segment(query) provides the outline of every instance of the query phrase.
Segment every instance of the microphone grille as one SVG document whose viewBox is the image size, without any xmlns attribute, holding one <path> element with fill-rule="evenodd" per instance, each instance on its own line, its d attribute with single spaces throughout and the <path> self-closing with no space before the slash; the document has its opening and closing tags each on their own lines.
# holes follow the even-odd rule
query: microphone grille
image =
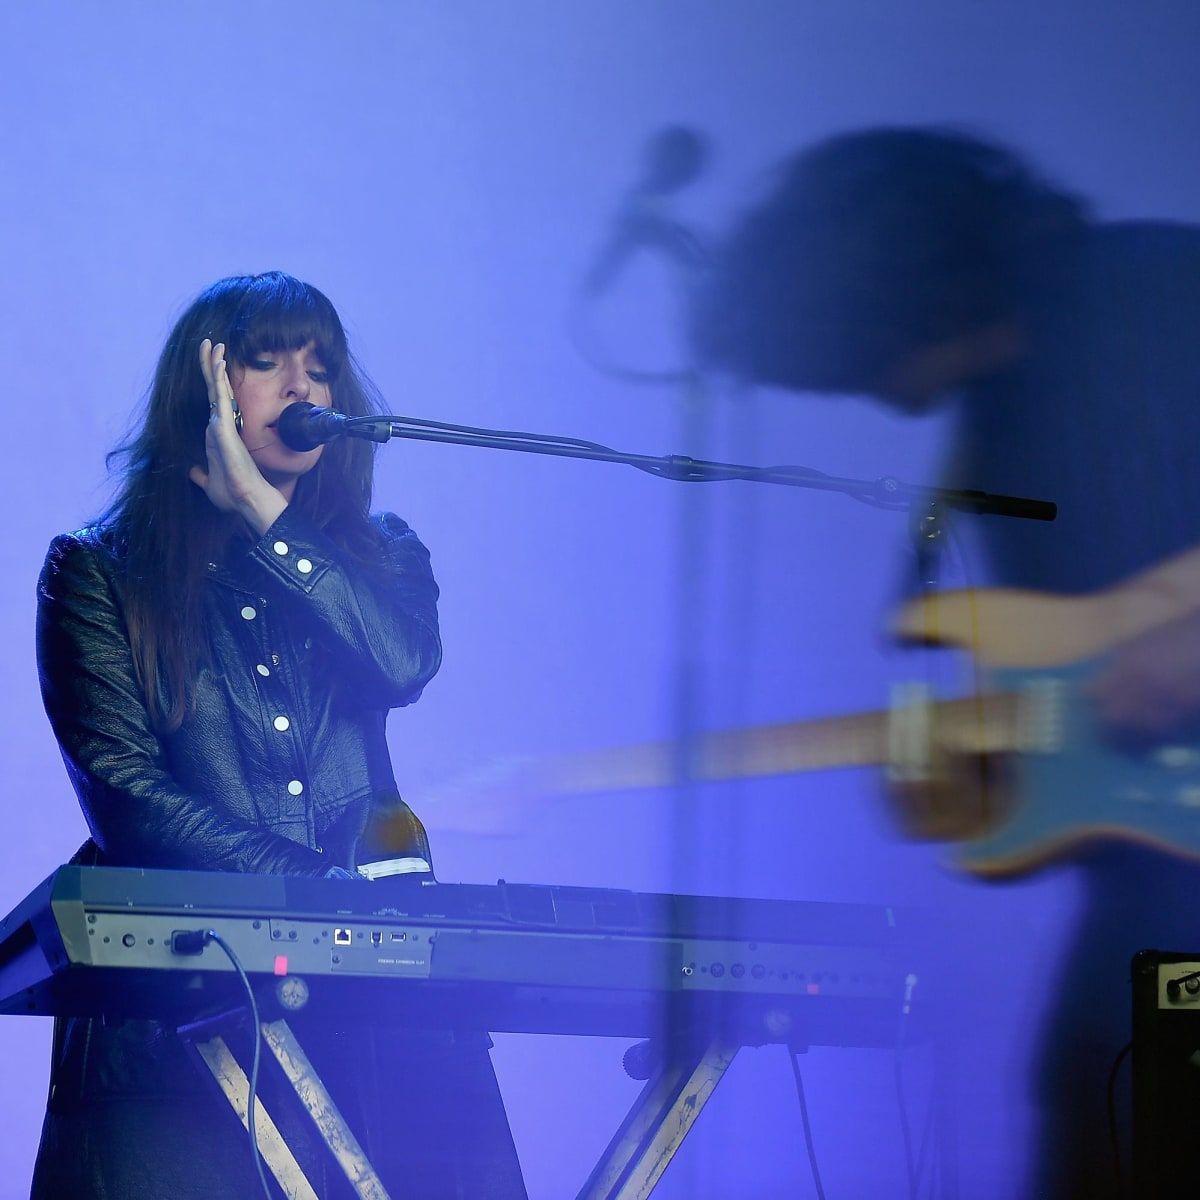
<svg viewBox="0 0 1200 1200">
<path fill-rule="evenodd" d="M 287 406 L 279 416 L 276 426 L 279 437 L 289 448 L 299 451 L 311 450 L 322 444 L 325 439 L 321 438 L 314 425 L 313 416 L 321 411 L 317 406 L 305 401 L 297 401 Z"/>
</svg>

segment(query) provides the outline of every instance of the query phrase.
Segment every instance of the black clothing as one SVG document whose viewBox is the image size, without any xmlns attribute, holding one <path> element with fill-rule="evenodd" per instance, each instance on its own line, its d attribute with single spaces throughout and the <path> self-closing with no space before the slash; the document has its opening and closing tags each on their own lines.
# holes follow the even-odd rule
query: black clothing
<svg viewBox="0 0 1200 1200">
<path fill-rule="evenodd" d="M 134 668 L 125 622 L 121 558 L 103 529 L 55 538 L 39 584 L 38 659 L 45 705 L 92 833 L 79 861 L 103 864 L 324 876 L 331 866 L 409 855 L 431 859 L 424 829 L 398 795 L 384 735 L 388 709 L 413 702 L 441 664 L 435 586 L 426 550 L 403 521 L 389 514 L 372 519 L 380 556 L 370 569 L 353 562 L 312 523 L 289 507 L 258 541 L 237 546 L 210 568 L 205 604 L 208 651 L 179 730 L 161 735 L 153 728 Z M 248 1152 L 232 1110 L 200 1074 L 174 1030 L 151 1021 L 71 1021 L 57 1024 L 48 1113 L 33 1184 L 35 1198 L 213 1197 L 258 1189 Z M 432 1034 L 363 1023 L 355 1029 L 336 1029 L 300 1014 L 290 1023 L 392 1194 L 431 1200 L 464 1197 L 495 1200 L 525 1195 L 484 1034 Z M 322 1195 L 341 1196 L 344 1185 L 306 1118 L 292 1123 L 279 1103 L 281 1080 L 263 1082 L 264 1100 Z M 408 845 L 370 845 L 368 819 L 385 814 L 390 836 L 407 829 Z"/>
<path fill-rule="evenodd" d="M 1092 591 L 1120 581 L 1200 541 L 1200 278 L 1200 230 L 1182 226 L 1129 223 L 1090 228 L 1047 248 L 1029 272 L 1021 317 L 1028 348 L 1019 363 L 975 386 L 962 404 L 949 483 L 1058 501 L 1060 514 L 1054 523 L 988 518 L 978 522 L 996 580 L 1003 585 L 1058 592 Z"/>
<path fill-rule="evenodd" d="M 380 570 L 373 573 L 347 565 L 328 538 L 289 507 L 247 553 L 211 567 L 206 612 L 211 662 L 200 671 L 182 728 L 162 737 L 153 730 L 135 671 L 124 623 L 120 563 L 101 532 L 65 535 L 53 540 L 39 584 L 38 659 L 44 702 L 103 864 L 321 875 L 334 863 L 353 868 L 368 814 L 380 805 L 401 805 L 384 740 L 387 710 L 413 701 L 441 663 L 436 607 L 437 593 L 425 548 L 399 517 L 379 516 Z M 414 820 L 412 853 L 429 857 L 424 832 Z"/>
<path fill-rule="evenodd" d="M 213 1083 L 202 1078 L 175 1035 L 154 1022 L 124 1022 L 112 1027 L 86 1021 L 59 1024 L 82 1035 L 90 1024 L 92 1061 L 80 1094 L 69 1094 L 68 1083 L 56 1081 L 39 1152 L 31 1200 L 218 1200 L 262 1197 L 244 1130 Z M 403 1200 L 523 1200 L 525 1193 L 485 1035 L 407 1030 L 371 1022 L 352 1030 L 333 1030 L 298 1016 L 288 1021 L 392 1197 Z M 299 1113 L 269 1054 L 265 1054 L 258 1095 L 322 1200 L 354 1200 L 352 1191 L 306 1115 Z M 151 1096 L 118 1090 L 99 1064 L 163 1076 L 174 1090 Z M 226 1037 L 241 1063 L 250 1063 L 248 1025 Z M 159 1064 L 171 1066 L 169 1078 Z"/>
<path fill-rule="evenodd" d="M 1055 524 L 985 518 L 977 524 L 997 583 L 1064 593 L 1109 587 L 1200 541 L 1200 231 L 1180 226 L 1128 224 L 1088 228 L 1048 251 L 1029 273 L 1023 315 L 1029 351 L 1017 366 L 984 382 L 965 397 L 950 484 L 1056 500 L 1061 512 Z M 1105 1098 L 1108 1070 L 1130 1034 L 1129 961 L 1135 951 L 1145 948 L 1200 949 L 1200 927 L 1193 915 L 1200 882 L 1198 867 L 1130 845 L 1110 845 L 1078 857 L 1085 902 L 1070 945 L 1057 961 L 1058 1002 L 1043 1033 L 1037 1087 L 1041 1110 L 1040 1180 L 1030 1195 L 1042 1200 L 1081 1197 L 1098 1200 L 1117 1194 L 1108 1137 Z M 1195 1160 L 1178 1178 L 1194 1174 Z"/>
</svg>

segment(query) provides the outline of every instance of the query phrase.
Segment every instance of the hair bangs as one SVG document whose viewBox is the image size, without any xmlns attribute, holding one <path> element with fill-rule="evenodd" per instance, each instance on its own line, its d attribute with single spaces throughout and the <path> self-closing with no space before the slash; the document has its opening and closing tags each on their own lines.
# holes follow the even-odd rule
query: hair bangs
<svg viewBox="0 0 1200 1200">
<path fill-rule="evenodd" d="M 347 359 L 347 341 L 342 325 L 331 302 L 316 288 L 281 272 L 270 272 L 253 278 L 243 292 L 230 321 L 228 348 L 233 359 L 243 362 L 262 354 L 301 349 L 311 343 L 331 379 L 336 379 Z"/>
</svg>

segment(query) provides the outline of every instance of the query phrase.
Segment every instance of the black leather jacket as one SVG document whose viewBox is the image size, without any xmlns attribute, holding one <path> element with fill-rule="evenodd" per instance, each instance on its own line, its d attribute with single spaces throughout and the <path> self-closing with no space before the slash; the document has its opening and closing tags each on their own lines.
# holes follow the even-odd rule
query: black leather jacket
<svg viewBox="0 0 1200 1200">
<path fill-rule="evenodd" d="M 315 875 L 376 858 L 429 854 L 425 832 L 397 794 L 384 734 L 387 710 L 413 702 L 441 664 L 435 586 L 425 548 L 402 521 L 388 514 L 373 519 L 380 554 L 373 570 L 351 563 L 310 521 L 288 508 L 259 541 L 238 543 L 210 571 L 205 603 L 210 652 L 178 732 L 156 734 L 133 667 L 122 602 L 122 564 L 103 530 L 61 536 L 52 543 L 39 585 L 38 659 L 45 704 L 93 837 L 81 860 L 119 865 Z M 57 1020 L 48 1110 L 33 1181 L 34 1200 L 87 1195 L 123 1200 L 247 1195 L 258 1186 L 234 1118 L 171 1027 L 151 1020 Z M 368 1012 L 349 1029 L 301 1012 L 292 1019 L 302 1043 L 361 1130 L 369 1113 L 397 1111 L 378 1081 L 405 1080 L 412 1037 L 370 1033 Z M 316 1187 L 332 1167 L 305 1114 L 289 1117 L 279 1080 L 264 1071 L 264 1099 Z M 436 1069 L 450 1090 L 469 1066 L 496 1090 L 483 1037 L 449 1041 Z M 516 1186 L 471 1194 L 524 1196 L 498 1096 L 489 1112 L 504 1139 Z M 369 823 L 384 816 L 390 844 L 371 845 Z M 416 1046 L 418 1064 L 433 1061 L 425 1044 Z"/>
<path fill-rule="evenodd" d="M 402 520 L 388 513 L 372 519 L 379 538 L 379 569 L 371 572 L 348 564 L 335 544 L 301 515 L 287 508 L 263 537 L 210 566 L 211 585 L 205 598 L 212 662 L 201 670 L 181 729 L 160 737 L 153 729 L 134 669 L 123 614 L 120 564 L 102 530 L 60 536 L 52 543 L 39 584 L 38 659 L 44 702 L 97 849 L 93 860 L 104 864 L 313 875 L 374 858 L 411 854 L 430 858 L 425 832 L 397 793 L 384 734 L 387 710 L 414 701 L 440 665 L 437 595 L 426 549 Z M 370 818 L 383 815 L 408 844 L 377 847 L 363 842 Z"/>
</svg>

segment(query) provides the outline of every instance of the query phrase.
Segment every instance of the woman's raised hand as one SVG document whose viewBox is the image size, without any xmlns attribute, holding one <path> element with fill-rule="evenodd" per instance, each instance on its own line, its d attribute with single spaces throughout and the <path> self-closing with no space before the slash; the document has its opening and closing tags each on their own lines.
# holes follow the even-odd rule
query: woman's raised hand
<svg viewBox="0 0 1200 1200">
<path fill-rule="evenodd" d="M 189 479 L 204 491 L 210 502 L 220 511 L 239 513 L 260 535 L 266 531 L 287 505 L 285 497 L 265 479 L 243 442 L 238 427 L 236 402 L 228 376 L 224 344 L 213 344 L 207 337 L 200 345 L 200 365 L 207 387 L 210 410 L 205 439 L 207 470 L 195 465 L 189 471 Z"/>
</svg>

